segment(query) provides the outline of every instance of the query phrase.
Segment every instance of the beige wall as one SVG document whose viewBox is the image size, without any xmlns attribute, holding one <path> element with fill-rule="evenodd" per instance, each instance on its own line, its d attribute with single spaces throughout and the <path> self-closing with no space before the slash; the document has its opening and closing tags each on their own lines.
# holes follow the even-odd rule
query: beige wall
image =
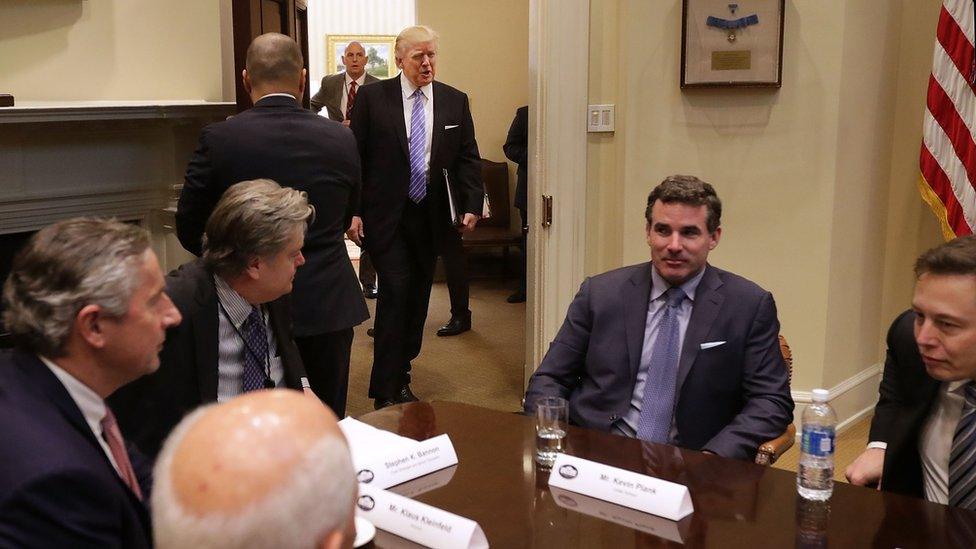
<svg viewBox="0 0 976 549">
<path fill-rule="evenodd" d="M 458 2 L 454 0 L 417 0 L 417 23 L 432 27 L 440 36 L 436 79 L 466 92 L 470 99 L 480 153 L 483 158 L 495 161 L 506 161 L 502 148 L 517 108 L 528 103 L 528 0 L 494 0 L 490 2 Z M 510 185 L 513 193 L 515 182 L 515 165 L 510 163 Z M 513 213 L 513 222 L 517 224 L 517 213 Z"/>
<path fill-rule="evenodd" d="M 643 205 L 650 188 L 671 172 L 693 174 L 714 183 L 725 205 L 722 242 L 711 257 L 713 263 L 749 278 L 775 293 L 783 329 L 797 358 L 793 390 L 832 387 L 883 359 L 883 334 L 894 314 L 908 303 L 912 281 L 906 267 L 923 246 L 938 239 L 938 229 L 920 204 L 915 186 L 923 93 L 930 64 L 938 2 L 849 0 L 839 10 L 834 2 L 787 2 L 783 84 L 780 90 L 717 89 L 680 91 L 679 84 L 681 1 L 593 0 L 591 7 L 590 102 L 617 103 L 617 130 L 613 136 L 589 136 L 587 272 L 597 272 L 649 258 L 643 235 Z"/>
<path fill-rule="evenodd" d="M 48 0 L 42 1 L 4 0 L 0 5 L 0 91 L 13 94 L 18 102 L 40 101 L 192 99 L 220 101 L 223 97 L 219 2 L 192 0 Z"/>
</svg>

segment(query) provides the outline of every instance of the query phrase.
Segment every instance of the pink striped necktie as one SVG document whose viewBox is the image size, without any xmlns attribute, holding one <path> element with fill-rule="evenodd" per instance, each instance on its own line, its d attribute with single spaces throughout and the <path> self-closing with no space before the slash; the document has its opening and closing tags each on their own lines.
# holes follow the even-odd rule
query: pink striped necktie
<svg viewBox="0 0 976 549">
<path fill-rule="evenodd" d="M 106 414 L 101 423 L 104 438 L 107 443 L 118 468 L 121 478 L 132 490 L 139 500 L 144 499 L 128 455 L 123 438 L 114 415 L 110 409 L 106 408 Z"/>
</svg>

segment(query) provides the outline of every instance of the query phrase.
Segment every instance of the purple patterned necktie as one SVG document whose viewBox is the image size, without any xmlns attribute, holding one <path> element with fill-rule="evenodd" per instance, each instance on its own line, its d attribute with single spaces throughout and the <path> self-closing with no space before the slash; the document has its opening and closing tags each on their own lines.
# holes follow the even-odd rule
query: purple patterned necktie
<svg viewBox="0 0 976 549">
<path fill-rule="evenodd" d="M 243 378 L 242 393 L 264 388 L 266 377 L 264 360 L 268 358 L 268 348 L 267 333 L 262 314 L 258 307 L 252 307 L 252 311 L 245 322 L 243 334 L 245 347 L 244 352 Z"/>
<path fill-rule="evenodd" d="M 413 202 L 418 203 L 426 197 L 426 182 L 427 168 L 425 160 L 426 136 L 426 129 L 424 103 L 425 99 L 420 87 L 412 94 L 413 102 L 411 120 L 411 130 L 409 142 L 410 162 L 410 181 L 408 196 Z"/>
<path fill-rule="evenodd" d="M 686 296 L 682 288 L 672 287 L 665 292 L 666 303 L 658 325 L 658 332 L 652 348 L 650 362 L 645 380 L 644 392 L 637 432 L 637 438 L 651 442 L 668 443 L 672 420 L 675 397 L 678 363 L 680 351 L 678 310 Z"/>
</svg>

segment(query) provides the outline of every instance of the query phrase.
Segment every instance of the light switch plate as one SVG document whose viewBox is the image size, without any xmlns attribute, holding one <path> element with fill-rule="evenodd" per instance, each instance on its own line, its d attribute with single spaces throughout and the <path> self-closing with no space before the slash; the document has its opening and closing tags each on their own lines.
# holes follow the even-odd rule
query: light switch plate
<svg viewBox="0 0 976 549">
<path fill-rule="evenodd" d="M 615 106 L 612 104 L 600 104 L 598 105 L 589 105 L 587 113 L 587 132 L 613 132 L 615 124 Z"/>
</svg>

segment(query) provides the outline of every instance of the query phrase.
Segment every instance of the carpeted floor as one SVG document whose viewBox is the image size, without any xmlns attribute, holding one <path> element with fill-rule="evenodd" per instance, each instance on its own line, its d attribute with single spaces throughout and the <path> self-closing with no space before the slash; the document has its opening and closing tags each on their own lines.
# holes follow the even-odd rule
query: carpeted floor
<svg viewBox="0 0 976 549">
<path fill-rule="evenodd" d="M 413 363 L 411 388 L 421 399 L 462 402 L 504 411 L 518 411 L 523 393 L 523 375 L 525 328 L 525 304 L 509 304 L 504 299 L 514 291 L 515 280 L 504 282 L 499 279 L 475 279 L 471 284 L 472 330 L 453 337 L 436 337 L 436 330 L 450 319 L 450 308 L 446 285 L 442 282 L 434 284 L 421 355 Z M 347 415 L 357 416 L 373 410 L 372 400 L 367 397 L 373 354 L 373 340 L 365 332 L 372 324 L 372 318 L 356 328 L 352 351 L 347 409 Z M 375 300 L 367 300 L 371 315 L 375 316 Z"/>
</svg>

